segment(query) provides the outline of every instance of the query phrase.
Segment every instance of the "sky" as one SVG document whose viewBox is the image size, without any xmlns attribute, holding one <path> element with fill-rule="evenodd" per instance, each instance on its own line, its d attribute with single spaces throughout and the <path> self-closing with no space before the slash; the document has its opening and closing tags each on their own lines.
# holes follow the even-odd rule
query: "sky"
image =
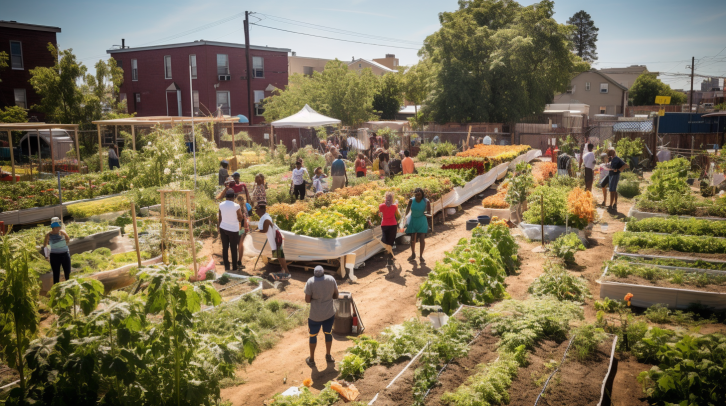
<svg viewBox="0 0 726 406">
<path fill-rule="evenodd" d="M 402 66 L 417 63 L 417 54 L 425 38 L 439 28 L 439 12 L 457 10 L 457 0 L 323 0 L 311 1 L 289 0 L 248 1 L 196 0 L 128 0 L 124 1 L 90 0 L 0 0 L 0 19 L 62 27 L 57 39 L 61 48 L 70 48 L 89 67 L 99 60 L 107 58 L 106 50 L 120 44 L 122 38 L 132 47 L 204 40 L 244 43 L 243 25 L 244 11 L 252 11 L 250 44 L 290 49 L 300 56 L 346 60 L 382 58 L 390 52 L 398 57 Z M 590 14 L 599 31 L 597 50 L 599 59 L 592 67 L 603 68 L 645 65 L 651 71 L 669 73 L 659 77 L 674 88 L 687 89 L 690 85 L 690 78 L 672 75 L 690 73 L 691 56 L 696 58 L 695 73 L 726 78 L 726 0 L 697 0 L 688 2 L 671 0 L 651 1 L 638 0 L 601 2 L 576 0 L 556 0 L 554 18 L 562 24 L 576 12 L 583 9 Z M 345 42 L 298 34 L 301 33 L 367 43 Z M 702 77 L 694 79 L 694 88 L 699 90 Z M 522 0 L 523 5 L 534 4 L 532 0 Z"/>
</svg>

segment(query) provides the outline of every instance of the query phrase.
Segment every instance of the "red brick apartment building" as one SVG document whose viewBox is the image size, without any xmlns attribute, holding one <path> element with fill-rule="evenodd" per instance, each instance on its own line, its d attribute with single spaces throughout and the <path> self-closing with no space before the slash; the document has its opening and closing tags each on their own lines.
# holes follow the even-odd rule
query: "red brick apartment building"
<svg viewBox="0 0 726 406">
<path fill-rule="evenodd" d="M 16 105 L 28 110 L 29 118 L 35 117 L 39 121 L 44 121 L 44 114 L 30 109 L 34 105 L 40 103 L 41 99 L 29 82 L 31 77 L 30 70 L 39 66 L 50 67 L 54 65 L 54 58 L 47 48 L 49 42 L 57 46 L 56 34 L 62 31 L 59 27 L 44 26 L 0 20 L 0 52 L 5 52 L 8 56 L 8 67 L 0 73 L 0 107 Z"/>
<path fill-rule="evenodd" d="M 106 50 L 124 70 L 124 81 L 120 91 L 120 98 L 127 100 L 129 114 L 135 112 L 140 116 L 191 116 L 193 109 L 195 116 L 215 114 L 218 108 L 226 115 L 243 115 L 249 117 L 251 125 L 263 122 L 262 109 L 257 108 L 257 103 L 277 88 L 284 88 L 288 83 L 288 49 L 264 47 L 250 45 L 250 58 L 252 99 L 255 104 L 250 118 L 248 108 L 247 67 L 244 44 L 228 43 L 200 40 L 195 42 L 143 47 L 126 47 Z M 190 73 L 193 93 L 190 98 Z"/>
</svg>

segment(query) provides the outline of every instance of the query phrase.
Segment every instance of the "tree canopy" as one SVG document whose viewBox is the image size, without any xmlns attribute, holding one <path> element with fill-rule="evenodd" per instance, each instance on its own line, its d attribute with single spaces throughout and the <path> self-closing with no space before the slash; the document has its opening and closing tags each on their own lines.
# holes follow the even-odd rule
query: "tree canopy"
<svg viewBox="0 0 726 406">
<path fill-rule="evenodd" d="M 630 97 L 634 106 L 649 105 L 655 105 L 655 96 L 670 96 L 671 100 L 670 104 L 675 105 L 685 103 L 687 99 L 686 95 L 671 89 L 670 86 L 658 79 L 654 73 L 644 72 L 635 81 L 630 90 Z"/>
<path fill-rule="evenodd" d="M 380 85 L 378 93 L 374 95 L 373 102 L 373 107 L 380 115 L 380 119 L 395 119 L 395 116 L 398 112 L 403 101 L 403 78 L 401 72 L 388 72 L 380 80 Z"/>
<path fill-rule="evenodd" d="M 312 76 L 294 74 L 289 77 L 288 84 L 284 90 L 276 90 L 274 95 L 263 100 L 265 109 L 264 116 L 266 121 L 271 122 L 295 114 L 307 104 L 319 113 L 335 118 L 340 119 L 343 125 L 354 126 L 369 120 L 376 118 L 373 105 L 373 100 L 379 89 L 379 78 L 374 75 L 370 69 L 364 69 L 359 73 L 349 69 L 346 64 L 336 59 L 328 62 L 322 72 L 314 72 Z"/>
<path fill-rule="evenodd" d="M 596 42 L 597 42 L 599 29 L 595 26 L 589 14 L 583 10 L 575 13 L 566 23 L 575 27 L 574 31 L 570 35 L 570 40 L 573 51 L 581 58 L 586 61 L 591 62 L 598 59 Z"/>
<path fill-rule="evenodd" d="M 433 77 L 431 94 L 425 108 L 436 122 L 513 122 L 544 109 L 555 93 L 565 91 L 573 74 L 586 70 L 590 67 L 570 51 L 569 37 L 574 27 L 559 24 L 552 18 L 554 3 L 547 0 L 525 7 L 514 1 L 473 0 L 460 3 L 459 11 L 440 13 L 441 28 L 427 38 L 420 54 L 430 64 Z"/>
</svg>

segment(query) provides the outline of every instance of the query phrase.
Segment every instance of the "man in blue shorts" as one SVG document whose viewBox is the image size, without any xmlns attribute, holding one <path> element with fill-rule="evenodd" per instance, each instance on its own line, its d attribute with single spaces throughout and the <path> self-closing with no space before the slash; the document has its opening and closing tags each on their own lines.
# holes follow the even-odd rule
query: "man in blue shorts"
<svg viewBox="0 0 726 406">
<path fill-rule="evenodd" d="M 609 185 L 610 197 L 610 204 L 608 207 L 608 211 L 617 212 L 617 207 L 618 197 L 617 188 L 621 172 L 629 168 L 629 165 L 624 162 L 621 158 L 617 157 L 615 149 L 611 149 L 607 152 L 610 159 Z"/>
<path fill-rule="evenodd" d="M 308 318 L 310 356 L 306 359 L 306 363 L 312 368 L 315 367 L 314 355 L 317 342 L 317 336 L 321 328 L 324 334 L 326 347 L 326 362 L 332 363 L 336 362 L 331 355 L 331 350 L 333 338 L 332 331 L 335 315 L 333 300 L 338 298 L 339 294 L 337 284 L 333 276 L 325 275 L 323 266 L 316 266 L 314 270 L 314 276 L 308 279 L 304 289 L 306 303 L 311 303 L 309 319 Z"/>
</svg>

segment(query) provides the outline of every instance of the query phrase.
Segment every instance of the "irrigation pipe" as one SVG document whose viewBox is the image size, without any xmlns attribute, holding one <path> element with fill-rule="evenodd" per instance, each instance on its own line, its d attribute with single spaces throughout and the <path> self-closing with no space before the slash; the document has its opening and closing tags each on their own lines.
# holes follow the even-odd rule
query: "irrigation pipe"
<svg viewBox="0 0 726 406">
<path fill-rule="evenodd" d="M 564 354 L 561 362 L 557 367 L 550 375 L 546 381 L 542 390 L 538 396 L 535 402 L 534 406 L 536 406 L 543 395 L 548 385 L 548 384 L 552 378 L 559 370 L 562 365 L 565 361 L 567 353 L 569 349 L 573 342 L 576 335 L 573 335 L 573 336 L 569 342 Z"/>
</svg>

